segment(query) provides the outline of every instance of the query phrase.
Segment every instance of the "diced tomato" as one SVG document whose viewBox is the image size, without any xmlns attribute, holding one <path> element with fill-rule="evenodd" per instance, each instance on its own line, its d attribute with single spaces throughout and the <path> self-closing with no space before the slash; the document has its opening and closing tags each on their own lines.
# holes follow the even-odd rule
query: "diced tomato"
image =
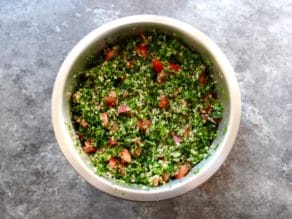
<svg viewBox="0 0 292 219">
<path fill-rule="evenodd" d="M 117 145 L 118 141 L 111 138 L 110 138 L 108 142 L 108 145 L 111 146 Z"/>
<path fill-rule="evenodd" d="M 146 129 L 149 129 L 151 125 L 151 121 L 146 119 L 144 120 L 139 120 L 137 124 L 140 131 L 144 132 L 148 130 Z"/>
<path fill-rule="evenodd" d="M 107 50 L 105 57 L 106 61 L 108 61 L 112 59 L 116 56 L 117 52 L 116 50 L 112 49 L 108 51 Z"/>
<path fill-rule="evenodd" d="M 122 105 L 118 107 L 118 114 L 124 114 L 129 112 L 130 111 L 130 107 L 126 105 Z"/>
<path fill-rule="evenodd" d="M 204 86 L 205 85 L 207 84 L 207 79 L 205 74 L 206 70 L 206 66 L 203 65 L 199 67 L 201 68 L 200 71 L 201 71 L 199 76 L 199 80 L 200 84 Z"/>
<path fill-rule="evenodd" d="M 180 66 L 178 64 L 170 63 L 169 64 L 169 69 L 176 71 L 179 71 L 180 70 Z"/>
<path fill-rule="evenodd" d="M 99 115 L 100 117 L 101 122 L 102 120 L 102 126 L 107 127 L 109 124 L 108 115 L 105 111 L 104 113 L 100 113 Z"/>
<path fill-rule="evenodd" d="M 199 77 L 199 81 L 202 86 L 203 84 L 203 86 L 207 84 L 207 80 L 204 72 L 202 72 Z"/>
<path fill-rule="evenodd" d="M 182 142 L 182 138 L 180 136 L 174 135 L 173 134 L 173 139 L 176 144 L 178 145 Z"/>
<path fill-rule="evenodd" d="M 110 96 L 106 97 L 105 96 L 105 101 L 106 105 L 110 107 L 114 107 L 116 104 L 116 97 Z"/>
<path fill-rule="evenodd" d="M 108 61 L 112 59 L 118 54 L 119 46 L 115 46 L 113 47 L 108 51 L 106 53 L 105 57 L 106 61 Z"/>
<path fill-rule="evenodd" d="M 114 158 L 111 158 L 108 163 L 109 167 L 112 169 L 116 167 L 118 163 L 118 160 Z"/>
<path fill-rule="evenodd" d="M 83 148 L 84 152 L 89 153 L 95 153 L 97 150 L 97 148 L 93 146 L 91 141 L 89 140 L 87 141 L 85 141 L 84 146 Z"/>
<path fill-rule="evenodd" d="M 152 66 L 156 73 L 160 73 L 164 68 L 160 60 L 158 59 L 153 59 L 151 63 L 152 63 Z"/>
<path fill-rule="evenodd" d="M 129 149 L 124 149 L 121 153 L 121 155 L 120 156 L 122 161 L 126 163 L 131 163 L 131 155 L 129 151 L 127 150 Z"/>
<path fill-rule="evenodd" d="M 149 53 L 148 50 L 147 46 L 143 44 L 141 44 L 136 47 L 136 51 L 139 56 L 144 57 L 148 56 Z"/>
<path fill-rule="evenodd" d="M 189 171 L 189 169 L 188 165 L 184 164 L 186 165 L 182 165 L 176 172 L 176 176 L 175 174 L 176 179 L 180 179 L 186 176 Z"/>
<path fill-rule="evenodd" d="M 113 90 L 106 98 L 105 96 L 105 102 L 107 106 L 112 107 L 116 106 L 117 101 L 116 94 Z"/>
<path fill-rule="evenodd" d="M 159 108 L 167 108 L 169 105 L 169 100 L 167 96 L 161 96 L 158 103 Z"/>
</svg>

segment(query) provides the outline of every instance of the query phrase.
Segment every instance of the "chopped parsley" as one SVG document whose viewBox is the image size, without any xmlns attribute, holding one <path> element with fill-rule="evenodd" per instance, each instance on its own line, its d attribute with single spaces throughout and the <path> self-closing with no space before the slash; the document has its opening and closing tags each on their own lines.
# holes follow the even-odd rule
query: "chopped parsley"
<svg viewBox="0 0 292 219">
<path fill-rule="evenodd" d="M 90 57 L 91 62 L 86 65 L 87 69 L 76 75 L 77 85 L 72 95 L 71 107 L 73 124 L 83 150 L 89 157 L 98 175 L 119 180 L 126 183 L 158 186 L 166 183 L 173 179 L 180 179 L 187 175 L 190 169 L 208 156 L 212 142 L 216 136 L 218 125 L 223 115 L 223 108 L 217 97 L 216 83 L 212 77 L 212 70 L 209 60 L 205 60 L 194 50 L 175 37 L 156 31 L 151 31 L 127 39 L 107 47 L 102 51 Z"/>
</svg>

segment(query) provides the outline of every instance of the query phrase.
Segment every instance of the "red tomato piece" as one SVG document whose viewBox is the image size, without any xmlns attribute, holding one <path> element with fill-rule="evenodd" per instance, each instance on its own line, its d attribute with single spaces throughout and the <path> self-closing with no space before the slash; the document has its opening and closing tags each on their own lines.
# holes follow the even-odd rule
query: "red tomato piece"
<svg viewBox="0 0 292 219">
<path fill-rule="evenodd" d="M 112 93 L 111 91 L 107 97 L 105 97 L 105 102 L 107 106 L 112 107 L 116 106 L 117 100 L 116 94 L 113 90 Z"/>
<path fill-rule="evenodd" d="M 118 160 L 114 158 L 111 158 L 108 163 L 108 164 L 111 169 L 115 168 L 118 163 Z"/>
<path fill-rule="evenodd" d="M 106 61 L 108 61 L 114 58 L 117 53 L 116 50 L 112 49 L 108 51 L 107 50 L 105 57 Z"/>
<path fill-rule="evenodd" d="M 107 126 L 109 125 L 108 115 L 105 111 L 104 113 L 100 113 L 99 115 L 100 117 L 101 122 L 102 120 L 102 126 L 106 127 Z"/>
<path fill-rule="evenodd" d="M 154 69 L 156 73 L 160 73 L 164 68 L 160 60 L 158 59 L 153 59 L 152 62 L 153 69 Z"/>
<path fill-rule="evenodd" d="M 147 131 L 148 127 L 149 129 L 151 125 L 151 121 L 146 119 L 144 120 L 139 120 L 137 124 L 140 131 L 144 132 Z"/>
<path fill-rule="evenodd" d="M 108 142 L 108 145 L 111 146 L 117 145 L 118 141 L 111 138 L 110 138 Z"/>
<path fill-rule="evenodd" d="M 182 142 L 182 138 L 180 136 L 174 135 L 173 134 L 173 139 L 176 144 L 178 145 Z"/>
<path fill-rule="evenodd" d="M 203 84 L 203 86 L 207 84 L 207 80 L 204 72 L 202 72 L 199 77 L 199 81 L 202 86 Z"/>
<path fill-rule="evenodd" d="M 121 156 L 121 160 L 125 163 L 131 163 L 131 155 L 129 151 L 127 150 L 129 149 L 124 149 L 121 153 L 120 158 Z"/>
<path fill-rule="evenodd" d="M 97 148 L 93 146 L 91 141 L 89 140 L 87 141 L 85 141 L 84 146 L 83 148 L 84 152 L 89 153 L 95 153 L 97 150 Z"/>
<path fill-rule="evenodd" d="M 126 105 L 122 105 L 118 107 L 118 114 L 124 114 L 129 112 L 130 111 L 130 107 Z"/>
<path fill-rule="evenodd" d="M 110 107 L 114 107 L 116 104 L 116 97 L 110 96 L 106 97 L 105 96 L 105 101 L 106 105 Z"/>
<path fill-rule="evenodd" d="M 138 45 L 136 48 L 136 51 L 139 56 L 144 57 L 148 56 L 149 53 L 148 50 L 147 46 L 143 44 L 140 44 L 142 45 Z"/>
<path fill-rule="evenodd" d="M 189 171 L 189 169 L 188 165 L 184 164 L 186 165 L 182 165 L 176 172 L 176 176 L 175 174 L 176 179 L 180 179 L 186 176 Z"/>
<path fill-rule="evenodd" d="M 169 105 L 169 100 L 167 96 L 161 96 L 158 103 L 159 108 L 167 108 Z"/>
<path fill-rule="evenodd" d="M 180 70 L 180 66 L 178 64 L 170 63 L 169 65 L 169 69 L 176 71 L 179 71 Z"/>
</svg>

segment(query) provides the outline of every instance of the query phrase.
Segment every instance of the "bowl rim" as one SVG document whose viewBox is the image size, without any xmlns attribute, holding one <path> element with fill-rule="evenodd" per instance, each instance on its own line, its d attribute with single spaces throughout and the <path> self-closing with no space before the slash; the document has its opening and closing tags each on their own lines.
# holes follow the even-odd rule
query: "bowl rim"
<svg viewBox="0 0 292 219">
<path fill-rule="evenodd" d="M 204 34 L 192 26 L 176 19 L 168 17 L 155 15 L 135 15 L 118 19 L 104 24 L 92 31 L 79 41 L 66 58 L 60 68 L 55 81 L 52 96 L 52 106 L 51 110 L 53 127 L 56 138 L 60 148 L 67 160 L 76 171 L 88 182 L 98 189 L 114 196 L 130 200 L 139 201 L 156 201 L 171 198 L 180 195 L 197 187 L 206 181 L 218 170 L 225 160 L 231 150 L 236 138 L 240 123 L 241 111 L 241 100 L 239 88 L 233 69 L 226 57 L 216 44 Z M 204 46 L 213 57 L 216 63 L 221 67 L 222 73 L 226 81 L 227 89 L 229 93 L 230 108 L 229 121 L 225 134 L 218 148 L 212 157 L 197 174 L 185 179 L 179 180 L 180 182 L 169 187 L 158 187 L 154 189 L 148 190 L 126 187 L 112 182 L 102 177 L 96 175 L 84 162 L 75 147 L 69 147 L 68 145 L 72 144 L 72 138 L 69 133 L 64 116 L 64 103 L 63 98 L 65 90 L 65 84 L 71 68 L 75 62 L 89 45 L 90 45 L 99 37 L 103 34 L 113 29 L 123 26 L 145 24 L 144 23 L 167 26 L 173 28 L 195 39 L 199 44 Z"/>
</svg>

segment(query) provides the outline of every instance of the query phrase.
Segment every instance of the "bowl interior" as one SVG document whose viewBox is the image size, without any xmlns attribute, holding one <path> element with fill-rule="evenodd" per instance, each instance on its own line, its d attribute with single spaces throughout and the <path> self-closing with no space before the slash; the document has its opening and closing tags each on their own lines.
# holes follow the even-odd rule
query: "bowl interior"
<svg viewBox="0 0 292 219">
<path fill-rule="evenodd" d="M 190 31 L 183 28 L 174 27 L 173 25 L 164 23 L 142 22 L 133 23 L 121 25 L 117 25 L 113 27 L 106 26 L 103 31 L 95 30 L 86 37 L 74 48 L 65 61 L 60 71 L 66 72 L 63 76 L 64 85 L 60 91 L 64 95 L 61 97 L 62 109 L 62 121 L 66 126 L 66 130 L 67 140 L 65 148 L 61 146 L 62 150 L 71 164 L 77 169 L 70 160 L 76 159 L 89 169 L 91 172 L 89 181 L 93 184 L 96 179 L 101 184 L 96 186 L 105 191 L 108 189 L 102 185 L 103 183 L 111 187 L 121 193 L 116 195 L 122 197 L 125 191 L 147 191 L 161 192 L 175 191 L 181 184 L 192 181 L 202 173 L 206 165 L 218 154 L 223 152 L 218 152 L 225 137 L 226 130 L 229 128 L 231 107 L 230 106 L 230 87 L 227 82 L 226 77 L 226 70 L 223 65 L 218 62 L 218 55 L 213 52 L 207 44 L 201 43 L 205 40 L 209 43 L 209 39 L 203 39 L 193 36 L 197 33 L 190 33 Z M 203 56 L 209 59 L 213 64 L 213 78 L 217 81 L 218 89 L 218 96 L 224 108 L 224 115 L 222 120 L 219 125 L 217 138 L 213 141 L 213 145 L 218 145 L 217 149 L 213 150 L 208 158 L 202 161 L 195 167 L 191 171 L 188 175 L 181 180 L 174 180 L 162 186 L 153 188 L 151 187 L 136 185 L 127 185 L 95 175 L 93 168 L 86 154 L 81 151 L 80 146 L 78 152 L 78 141 L 75 135 L 71 120 L 70 101 L 70 95 L 76 84 L 74 75 L 78 73 L 84 69 L 89 56 L 104 48 L 108 43 L 112 43 L 132 35 L 137 35 L 142 32 L 153 30 L 153 28 L 170 35 L 174 34 L 189 46 L 193 48 Z M 181 191 L 163 197 L 158 195 L 156 198 L 157 200 L 181 194 L 184 193 Z M 145 200 L 134 196 L 132 197 L 125 197 L 134 200 Z M 221 160 L 211 175 L 217 170 L 222 162 Z M 202 177 L 199 184 L 209 178 Z M 190 190 L 194 185 L 184 189 L 184 192 Z M 232 146 L 230 146 L 225 157 L 221 158 L 224 160 Z M 199 169 L 201 171 L 197 174 L 193 174 Z M 69 150 L 72 155 L 66 155 Z M 152 196 L 151 200 L 156 200 Z M 67 60 L 69 56 L 71 60 Z M 221 73 L 225 71 L 225 75 Z M 205 34 L 200 37 L 205 37 Z"/>
</svg>

